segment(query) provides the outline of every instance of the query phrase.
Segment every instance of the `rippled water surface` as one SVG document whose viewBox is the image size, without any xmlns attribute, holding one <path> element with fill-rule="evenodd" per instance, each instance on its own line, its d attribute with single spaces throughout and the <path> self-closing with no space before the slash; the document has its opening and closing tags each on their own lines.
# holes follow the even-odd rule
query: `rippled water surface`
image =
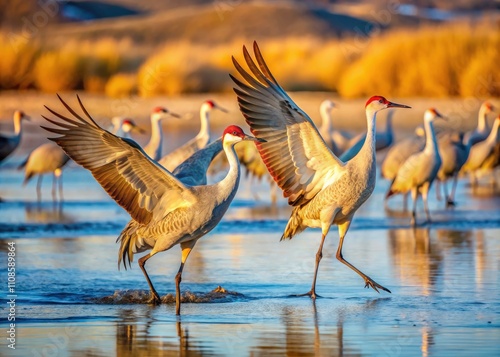
<svg viewBox="0 0 500 357">
<path fill-rule="evenodd" d="M 434 223 L 414 229 L 409 227 L 409 215 L 400 211 L 401 201 L 398 197 L 390 203 L 391 211 L 384 211 L 381 201 L 388 182 L 380 181 L 373 196 L 358 212 L 344 244 L 344 257 L 379 283 L 390 289 L 392 294 L 365 289 L 361 278 L 335 258 L 338 236 L 334 226 L 327 237 L 319 272 L 317 290 L 321 297 L 314 303 L 307 297 L 292 296 L 309 291 L 320 235 L 319 231 L 310 229 L 290 241 L 279 242 L 290 211 L 285 201 L 279 201 L 277 208 L 270 208 L 267 183 L 251 184 L 245 180 L 228 214 L 216 229 L 198 242 L 185 267 L 181 287 L 183 294 L 182 318 L 176 318 L 173 305 L 174 277 L 180 264 L 180 249 L 175 247 L 154 257 L 146 264 L 152 280 L 167 303 L 157 307 L 147 305 L 147 284 L 135 261 L 129 270 L 118 270 L 116 237 L 129 219 L 128 215 L 104 193 L 87 172 L 73 165 L 66 171 L 64 179 L 66 203 L 55 207 L 50 201 L 49 177 L 45 179 L 42 204 L 35 203 L 35 183 L 21 188 L 22 174 L 14 169 L 15 162 L 1 169 L 0 184 L 0 245 L 3 276 L 7 277 L 7 242 L 16 242 L 16 350 L 8 349 L 3 332 L 0 356 L 113 356 L 207 355 L 248 356 L 289 355 L 346 356 L 500 356 L 500 202 L 498 194 L 486 187 L 473 194 L 464 181 L 460 183 L 457 195 L 458 207 L 448 211 L 432 197 L 431 209 Z M 3 303 L 2 332 L 7 328 L 7 309 Z M 5 282 L 2 291 L 5 300 L 7 293 Z"/>
</svg>

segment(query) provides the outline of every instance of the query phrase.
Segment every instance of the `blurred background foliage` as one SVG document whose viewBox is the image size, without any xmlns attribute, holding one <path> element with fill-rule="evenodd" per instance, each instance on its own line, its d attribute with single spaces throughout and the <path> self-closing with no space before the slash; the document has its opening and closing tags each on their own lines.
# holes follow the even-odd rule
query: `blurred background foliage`
<svg viewBox="0 0 500 357">
<path fill-rule="evenodd" d="M 257 39 L 268 62 L 279 81 L 287 90 L 332 91 L 349 98 L 366 96 L 375 92 L 390 96 L 419 96 L 438 97 L 482 95 L 500 97 L 500 1 L 431 1 L 253 1 L 230 0 L 153 1 L 111 0 L 106 1 L 0 0 L 0 90 L 33 89 L 48 92 L 79 90 L 105 94 L 112 97 L 169 95 L 198 92 L 226 92 L 233 87 L 227 73 L 234 73 L 231 54 L 241 59 L 241 46 Z"/>
</svg>

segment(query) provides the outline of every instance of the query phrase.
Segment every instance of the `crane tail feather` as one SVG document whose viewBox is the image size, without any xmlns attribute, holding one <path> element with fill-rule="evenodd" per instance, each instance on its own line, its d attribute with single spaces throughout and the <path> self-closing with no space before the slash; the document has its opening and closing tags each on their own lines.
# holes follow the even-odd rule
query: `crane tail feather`
<svg viewBox="0 0 500 357">
<path fill-rule="evenodd" d="M 126 271 L 128 262 L 128 268 L 131 268 L 131 263 L 133 260 L 134 253 L 133 249 L 135 245 L 136 235 L 136 226 L 135 221 L 130 221 L 127 225 L 123 230 L 119 236 L 116 241 L 120 242 L 120 246 L 118 260 L 118 268 L 119 270 L 122 263 Z"/>
<path fill-rule="evenodd" d="M 293 210 L 291 214 L 291 215 L 280 241 L 288 239 L 292 239 L 295 235 L 300 233 L 307 227 L 303 225 L 303 224 L 301 215 L 300 215 L 299 211 L 301 207 L 300 206 L 296 206 Z"/>
</svg>

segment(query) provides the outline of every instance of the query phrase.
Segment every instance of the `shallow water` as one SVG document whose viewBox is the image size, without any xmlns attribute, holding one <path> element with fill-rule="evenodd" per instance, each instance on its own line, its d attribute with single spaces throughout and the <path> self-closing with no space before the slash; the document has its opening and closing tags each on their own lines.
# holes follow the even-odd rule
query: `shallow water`
<svg viewBox="0 0 500 357">
<path fill-rule="evenodd" d="M 432 197 L 433 224 L 413 229 L 409 225 L 409 215 L 400 211 L 401 198 L 390 201 L 391 211 L 385 211 L 381 204 L 387 182 L 380 181 L 373 196 L 358 212 L 344 244 L 344 257 L 378 282 L 391 290 L 392 294 L 365 289 L 361 278 L 334 258 L 339 238 L 334 226 L 326 240 L 316 289 L 321 296 L 314 304 L 309 298 L 292 296 L 309 290 L 321 232 L 310 229 L 290 241 L 278 242 L 290 212 L 285 201 L 279 200 L 278 207 L 270 208 L 266 182 L 251 184 L 245 180 L 228 214 L 216 229 L 198 242 L 185 267 L 181 286 L 184 300 L 181 319 L 175 317 L 171 294 L 175 291 L 174 279 L 180 260 L 180 250 L 177 246 L 148 260 L 147 268 L 158 291 L 169 302 L 157 307 L 147 305 L 147 284 L 136 262 L 130 270 L 118 270 L 116 237 L 130 217 L 108 197 L 85 170 L 70 166 L 64 176 L 66 202 L 55 207 L 50 201 L 49 177 L 45 178 L 42 204 L 35 203 L 35 182 L 23 189 L 20 184 L 22 173 L 14 170 L 14 164 L 2 168 L 0 179 L 0 250 L 3 275 L 7 275 L 7 242 L 16 241 L 16 348 L 9 350 L 3 337 L 0 355 L 29 356 L 112 356 L 200 355 L 255 356 L 281 355 L 352 356 L 500 356 L 500 272 L 500 198 L 487 187 L 473 195 L 466 183 L 461 181 L 457 194 L 458 206 L 448 211 Z M 228 293 L 209 293 L 219 286 Z M 2 331 L 7 331 L 6 319 L 1 320 Z M 2 314 L 8 315 L 3 303 Z"/>
</svg>

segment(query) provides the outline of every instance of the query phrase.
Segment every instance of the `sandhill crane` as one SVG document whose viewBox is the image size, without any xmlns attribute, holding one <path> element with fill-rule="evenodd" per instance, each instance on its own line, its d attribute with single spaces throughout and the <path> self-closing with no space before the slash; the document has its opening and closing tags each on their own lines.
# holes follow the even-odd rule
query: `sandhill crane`
<svg viewBox="0 0 500 357">
<path fill-rule="evenodd" d="M 216 109 L 221 111 L 227 113 L 227 110 L 221 107 L 211 100 L 208 100 L 201 105 L 200 112 L 200 119 L 201 125 L 199 133 L 192 139 L 185 144 L 166 155 L 162 157 L 158 162 L 169 171 L 173 171 L 177 166 L 199 150 L 207 146 L 210 140 L 210 130 L 209 126 L 210 114 L 212 110 Z"/>
<path fill-rule="evenodd" d="M 386 179 L 392 182 L 396 176 L 399 169 L 410 156 L 422 150 L 425 144 L 425 132 L 423 128 L 417 127 L 415 134 L 400 141 L 390 148 L 381 164 L 381 176 Z M 404 199 L 403 206 L 406 211 L 407 208 L 407 194 L 403 194 Z M 384 200 L 384 205 L 387 209 L 388 202 L 386 194 Z"/>
<path fill-rule="evenodd" d="M 319 131 L 324 140 L 327 145 L 332 151 L 337 156 L 341 154 L 350 147 L 356 142 L 357 142 L 362 134 L 359 134 L 355 136 L 347 132 L 338 130 L 332 128 L 332 121 L 331 112 L 335 107 L 334 102 L 326 98 L 320 105 L 320 114 L 322 121 L 320 126 Z"/>
<path fill-rule="evenodd" d="M 144 147 L 144 152 L 154 160 L 159 160 L 162 155 L 162 150 L 163 134 L 162 130 L 161 121 L 169 115 L 177 118 L 181 117 L 177 114 L 173 113 L 162 107 L 155 107 L 152 112 L 150 117 L 151 123 L 151 137 L 149 142 Z"/>
<path fill-rule="evenodd" d="M 123 261 L 124 266 L 130 265 L 135 253 L 152 250 L 137 261 L 148 283 L 151 293 L 151 303 L 157 303 L 161 301 L 145 269 L 145 263 L 155 254 L 169 249 L 175 245 L 180 244 L 182 251 L 181 265 L 175 279 L 176 283 L 176 314 L 180 315 L 180 284 L 183 267 L 196 242 L 215 227 L 224 215 L 237 191 L 240 175 L 240 167 L 234 148 L 235 144 L 244 140 L 263 141 L 245 134 L 241 128 L 233 125 L 227 127 L 223 134 L 223 147 L 231 167 L 224 179 L 214 185 L 186 186 L 160 165 L 145 154 L 138 144 L 129 139 L 122 139 L 101 128 L 92 118 L 78 97 L 79 104 L 86 117 L 85 120 L 59 97 L 62 103 L 71 114 L 72 118 L 68 118 L 47 107 L 49 111 L 59 119 L 50 119 L 44 116 L 46 120 L 57 127 L 42 127 L 60 136 L 51 139 L 61 146 L 74 161 L 91 171 L 94 177 L 107 193 L 131 215 L 132 219 L 117 238 L 120 242 L 119 265 Z"/>
<path fill-rule="evenodd" d="M 386 119 L 386 126 L 384 131 L 376 131 L 376 151 L 382 150 L 392 145 L 394 137 L 393 129 L 392 124 L 392 118 L 394 114 L 394 110 L 389 110 Z M 366 139 L 366 134 L 363 134 L 356 143 L 355 143 L 344 152 L 340 155 L 340 159 L 345 162 L 353 158 L 359 151 L 362 147 Z"/>
<path fill-rule="evenodd" d="M 489 135 L 486 139 L 471 146 L 468 158 L 461 170 L 466 173 L 471 173 L 473 178 L 473 186 L 476 187 L 478 182 L 478 177 L 486 173 L 490 173 L 497 163 L 497 154 L 495 149 L 498 144 L 499 140 L 500 116 L 495 119 L 495 121 Z"/>
<path fill-rule="evenodd" d="M 22 111 L 18 110 L 14 112 L 13 120 L 14 126 L 14 135 L 0 135 L 0 163 L 5 159 L 16 149 L 19 144 L 21 140 L 22 134 L 22 120 L 29 120 L 29 117 Z"/>
<path fill-rule="evenodd" d="M 458 177 L 458 174 L 468 157 L 470 148 L 470 142 L 467 146 L 463 142 L 463 133 L 449 132 L 448 133 L 444 133 L 438 137 L 438 148 L 442 162 L 441 166 L 438 172 L 437 178 L 443 185 L 446 201 L 446 207 L 455 205 L 454 199 Z M 450 194 L 448 194 L 447 186 L 447 182 L 449 179 L 453 179 L 452 189 Z M 438 186 L 436 186 L 436 191 L 439 191 Z"/>
<path fill-rule="evenodd" d="M 26 185 L 33 176 L 38 176 L 36 192 L 37 190 L 37 200 L 41 202 L 41 188 L 42 178 L 44 174 L 53 173 L 52 197 L 54 202 L 57 202 L 57 195 L 56 191 L 57 181 L 59 181 L 59 198 L 61 202 L 63 201 L 62 171 L 63 166 L 68 162 L 69 158 L 61 148 L 52 142 L 42 144 L 42 145 L 33 150 L 23 163 L 19 167 L 19 169 L 25 167 L 25 177 L 22 185 Z"/>
<path fill-rule="evenodd" d="M 308 227 L 316 227 L 322 229 L 322 238 L 316 257 L 315 271 L 311 289 L 306 295 L 316 299 L 316 279 L 325 238 L 332 224 L 337 224 L 340 238 L 336 258 L 353 270 L 365 280 L 365 287 L 390 291 L 367 276 L 343 258 L 342 247 L 344 239 L 356 211 L 366 201 L 373 191 L 376 177 L 375 148 L 375 132 L 376 112 L 391 107 L 409 108 L 407 106 L 393 103 L 380 96 L 371 97 L 366 104 L 366 111 L 368 134 L 364 145 L 357 156 L 347 163 L 340 161 L 329 149 L 312 121 L 292 100 L 277 82 L 267 66 L 255 41 L 254 50 L 258 68 L 244 45 L 243 50 L 245 60 L 253 76 L 249 73 L 233 58 L 233 64 L 246 83 L 231 76 L 237 86 L 234 90 L 237 95 L 240 109 L 255 136 L 267 141 L 256 146 L 271 175 L 283 191 L 293 209 L 292 213 L 281 239 L 290 239 Z"/>
<path fill-rule="evenodd" d="M 478 120 L 476 129 L 472 131 L 467 133 L 464 138 L 464 142 L 468 143 L 472 146 L 477 143 L 486 139 L 490 133 L 490 129 L 489 125 L 487 121 L 487 115 L 492 112 L 493 112 L 494 108 L 490 103 L 486 101 L 480 107 L 478 115 Z"/>
<path fill-rule="evenodd" d="M 135 122 L 132 119 L 121 117 L 116 116 L 111 119 L 113 125 L 107 130 L 117 136 L 126 138 L 130 137 L 130 131 L 136 131 L 144 135 L 145 130 L 137 126 Z"/>
<path fill-rule="evenodd" d="M 123 136 L 121 135 L 117 135 L 121 129 L 123 121 L 125 120 L 125 118 L 121 116 L 115 116 L 111 118 L 111 123 L 108 127 L 107 130 L 112 133 L 118 136 Z"/>
<path fill-rule="evenodd" d="M 444 118 L 436 109 L 432 108 L 427 110 L 424 115 L 424 121 L 426 140 L 424 149 L 410 156 L 400 168 L 390 187 L 386 195 L 387 198 L 396 193 L 404 193 L 411 192 L 413 203 L 412 217 L 411 224 L 416 226 L 416 206 L 419 195 L 422 195 L 427 221 L 431 222 L 430 213 L 428 207 L 428 193 L 431 186 L 438 173 L 442 161 L 438 150 L 436 137 L 434 129 L 433 121 L 438 118 Z"/>
</svg>

